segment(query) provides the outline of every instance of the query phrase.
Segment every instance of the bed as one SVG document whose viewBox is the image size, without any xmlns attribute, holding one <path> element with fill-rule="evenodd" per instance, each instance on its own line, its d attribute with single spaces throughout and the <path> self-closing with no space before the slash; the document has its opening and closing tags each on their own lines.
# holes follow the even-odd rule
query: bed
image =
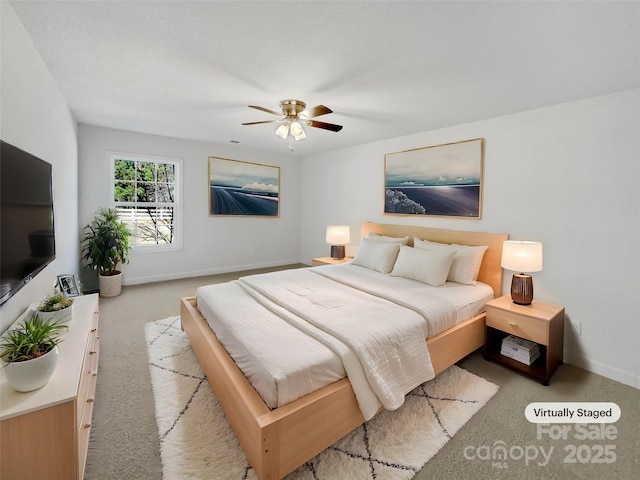
<svg viewBox="0 0 640 480">
<path fill-rule="evenodd" d="M 267 404 L 223 346 L 198 307 L 196 297 L 181 298 L 181 323 L 220 403 L 258 477 L 262 479 L 274 479 L 283 477 L 365 421 L 360 398 L 353 392 L 359 390 L 346 378 L 338 379 L 275 408 Z M 487 246 L 477 278 L 478 282 L 488 285 L 495 296 L 500 296 L 502 287 L 502 271 L 500 265 L 502 244 L 508 235 L 369 223 L 364 223 L 360 230 L 363 238 L 370 234 L 391 237 L 409 237 L 409 245 L 413 246 L 414 238 L 435 242 L 474 246 Z M 426 343 L 433 371 L 436 375 L 484 344 L 484 312 L 426 339 Z"/>
</svg>

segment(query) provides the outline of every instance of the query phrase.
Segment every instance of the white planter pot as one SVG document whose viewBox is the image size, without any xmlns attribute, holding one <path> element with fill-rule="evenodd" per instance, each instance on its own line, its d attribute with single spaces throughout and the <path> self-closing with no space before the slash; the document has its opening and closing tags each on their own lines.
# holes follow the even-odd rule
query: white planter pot
<svg viewBox="0 0 640 480">
<path fill-rule="evenodd" d="M 115 275 L 99 275 L 99 280 L 100 296 L 105 297 L 113 297 L 118 296 L 121 292 L 121 284 L 122 274 L 123 273 L 119 272 Z"/>
<path fill-rule="evenodd" d="M 68 323 L 72 319 L 73 315 L 73 304 L 65 309 L 51 312 L 43 312 L 39 310 L 37 312 L 38 316 L 43 319 L 52 322 Z"/>
<path fill-rule="evenodd" d="M 38 358 L 21 362 L 17 362 L 3 363 L 5 375 L 9 384 L 16 390 L 22 392 L 27 392 L 38 389 L 43 386 L 48 382 L 54 371 L 58 357 L 58 347 L 56 346 L 53 350 Z"/>
</svg>

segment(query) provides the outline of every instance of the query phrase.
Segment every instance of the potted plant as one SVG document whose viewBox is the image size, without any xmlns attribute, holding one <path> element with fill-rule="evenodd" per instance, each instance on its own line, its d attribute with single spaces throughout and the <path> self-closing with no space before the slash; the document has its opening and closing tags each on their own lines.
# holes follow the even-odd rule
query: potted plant
<svg viewBox="0 0 640 480">
<path fill-rule="evenodd" d="M 45 320 L 36 313 L 32 313 L 14 328 L 10 329 L 5 333 L 0 341 L 0 359 L 5 363 L 4 368 L 8 383 L 15 389 L 21 392 L 28 392 L 41 387 L 47 383 L 54 371 L 58 356 L 58 345 L 62 340 L 61 336 L 68 327 L 62 323 Z"/>
<path fill-rule="evenodd" d="M 44 319 L 54 322 L 56 321 L 67 322 L 72 319 L 74 298 L 66 297 L 64 294 L 58 293 L 56 294 L 47 296 L 40 304 L 38 307 L 38 315 Z"/>
<path fill-rule="evenodd" d="M 129 239 L 130 234 L 123 222 L 119 220 L 115 208 L 103 208 L 98 210 L 92 222 L 84 228 L 85 232 L 82 241 L 83 257 L 88 267 L 98 271 L 100 285 L 100 295 L 104 297 L 111 297 L 119 295 L 121 290 L 121 271 L 117 270 L 117 264 L 122 263 L 128 263 L 128 255 L 130 250 Z"/>
</svg>

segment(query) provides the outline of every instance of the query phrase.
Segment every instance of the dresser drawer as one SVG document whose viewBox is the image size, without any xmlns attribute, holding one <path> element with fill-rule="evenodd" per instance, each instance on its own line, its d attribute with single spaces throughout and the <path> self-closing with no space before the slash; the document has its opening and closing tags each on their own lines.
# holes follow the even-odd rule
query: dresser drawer
<svg viewBox="0 0 640 480">
<path fill-rule="evenodd" d="M 78 392 L 77 405 L 77 423 L 81 425 L 88 398 L 92 401 L 94 400 L 98 369 L 99 347 L 99 340 L 97 326 L 94 325 L 89 336 L 82 368 Z"/>
<path fill-rule="evenodd" d="M 544 345 L 548 345 L 548 335 L 547 322 L 537 319 L 498 309 L 494 309 L 487 306 L 486 313 L 486 326 L 494 328 Z"/>
<path fill-rule="evenodd" d="M 87 455 L 88 453 L 88 444 L 90 435 L 92 418 L 93 404 L 93 394 L 91 394 L 91 398 L 85 401 L 83 405 L 78 405 L 76 410 L 84 412 L 78 425 L 77 437 L 78 467 L 78 478 L 83 480 Z M 95 392 L 95 379 L 92 386 Z"/>
</svg>

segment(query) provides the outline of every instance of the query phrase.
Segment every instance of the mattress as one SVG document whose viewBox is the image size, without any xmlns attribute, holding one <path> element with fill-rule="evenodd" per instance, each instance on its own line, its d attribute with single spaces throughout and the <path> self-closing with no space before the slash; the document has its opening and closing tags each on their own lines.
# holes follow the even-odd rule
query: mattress
<svg viewBox="0 0 640 480">
<path fill-rule="evenodd" d="M 480 283 L 474 286 L 449 283 L 442 287 L 434 287 L 409 279 L 382 274 L 356 265 L 344 264 L 325 266 L 244 277 L 234 282 L 200 287 L 197 292 L 197 306 L 221 343 L 252 385 L 270 408 L 279 407 L 348 375 L 353 384 L 353 350 L 348 338 L 337 339 L 322 326 L 314 323 L 326 319 L 333 321 L 333 311 L 338 312 L 351 322 L 365 321 L 368 316 L 385 318 L 402 323 L 406 314 L 413 322 L 417 316 L 420 324 L 412 335 L 420 337 L 420 345 L 426 345 L 425 340 L 481 312 L 486 302 L 494 296 L 491 287 Z M 362 393 L 353 387 L 366 419 L 371 416 L 364 412 L 375 412 L 388 393 L 391 398 L 390 402 L 394 407 L 394 392 L 380 392 L 373 387 L 373 396 L 364 386 Z M 325 289 L 316 291 L 305 283 L 306 279 L 319 277 L 322 285 L 335 284 L 336 295 Z M 406 380 L 407 384 L 397 388 L 405 390 L 429 374 L 424 373 Z M 372 302 L 370 308 L 367 303 L 349 309 L 347 293 L 358 301 Z M 431 361 L 418 356 L 420 366 L 411 366 L 408 370 L 418 370 Z M 320 313 L 310 315 L 309 322 L 305 321 L 307 310 Z M 290 303 L 279 300 L 278 296 L 290 297 Z M 300 274 L 305 280 L 296 280 Z"/>
</svg>

